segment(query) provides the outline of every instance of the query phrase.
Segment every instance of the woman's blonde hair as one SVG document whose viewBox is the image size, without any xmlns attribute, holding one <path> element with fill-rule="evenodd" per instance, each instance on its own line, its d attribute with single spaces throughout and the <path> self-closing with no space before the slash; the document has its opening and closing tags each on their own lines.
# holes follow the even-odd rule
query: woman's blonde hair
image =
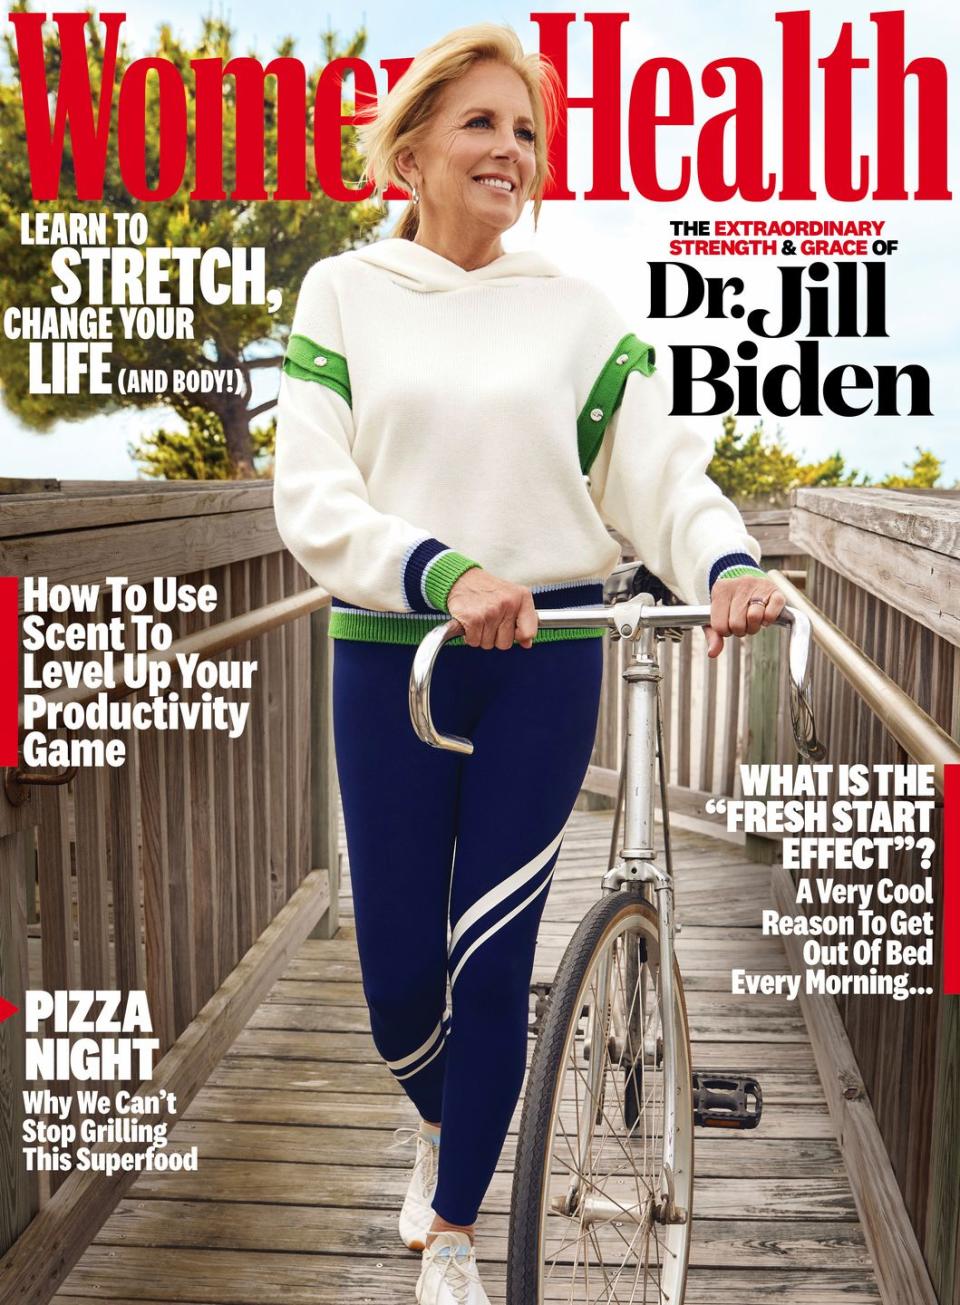
<svg viewBox="0 0 960 1305">
<path fill-rule="evenodd" d="M 380 196 L 390 182 L 407 191 L 410 187 L 397 168 L 397 158 L 405 149 L 413 148 L 429 125 L 441 92 L 481 61 L 494 61 L 514 70 L 525 83 L 530 98 L 534 131 L 536 168 L 531 190 L 535 226 L 549 174 L 548 138 L 554 119 L 559 96 L 559 78 L 552 64 L 537 53 L 525 53 L 516 33 L 508 26 L 483 22 L 451 32 L 416 55 L 406 72 L 382 101 L 374 119 L 358 127 L 359 143 L 366 158 L 365 177 L 373 181 Z M 418 206 L 411 201 L 404 210 L 394 234 L 412 241 L 419 225 Z"/>
</svg>

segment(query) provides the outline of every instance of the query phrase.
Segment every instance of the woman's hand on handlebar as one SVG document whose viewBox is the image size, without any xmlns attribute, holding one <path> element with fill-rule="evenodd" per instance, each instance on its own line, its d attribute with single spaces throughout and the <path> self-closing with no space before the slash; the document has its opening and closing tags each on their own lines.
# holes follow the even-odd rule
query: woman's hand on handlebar
<svg viewBox="0 0 960 1305">
<path fill-rule="evenodd" d="M 785 606 L 785 597 L 770 579 L 755 575 L 747 575 L 716 582 L 711 593 L 711 624 L 705 628 L 708 657 L 716 657 L 722 652 L 725 637 L 754 634 L 764 626 L 774 622 Z M 750 599 L 764 599 L 765 603 L 751 602 Z"/>
<path fill-rule="evenodd" d="M 509 650 L 515 642 L 529 649 L 539 625 L 531 591 L 526 587 L 501 579 L 477 566 L 463 573 L 451 588 L 447 600 L 448 611 L 463 626 L 465 642 L 474 648 Z"/>
</svg>

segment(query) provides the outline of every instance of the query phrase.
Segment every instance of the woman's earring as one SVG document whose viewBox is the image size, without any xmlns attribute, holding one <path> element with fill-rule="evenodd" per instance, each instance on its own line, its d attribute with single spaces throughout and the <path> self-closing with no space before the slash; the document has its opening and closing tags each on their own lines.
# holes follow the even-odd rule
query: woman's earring
<svg viewBox="0 0 960 1305">
<path fill-rule="evenodd" d="M 412 189 L 412 201 L 414 205 L 418 205 L 420 201 L 420 195 L 418 190 L 415 184 Z"/>
</svg>

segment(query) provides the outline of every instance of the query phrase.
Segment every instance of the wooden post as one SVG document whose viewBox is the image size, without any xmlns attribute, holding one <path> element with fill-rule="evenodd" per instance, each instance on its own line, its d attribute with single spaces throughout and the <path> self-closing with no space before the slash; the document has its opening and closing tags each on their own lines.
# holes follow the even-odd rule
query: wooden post
<svg viewBox="0 0 960 1305">
<path fill-rule="evenodd" d="M 596 733 L 590 766 L 616 771 L 620 765 L 620 747 L 623 656 L 621 642 L 604 638 L 603 675 Z M 611 795 L 583 786 L 574 804 L 574 811 L 612 811 L 616 801 Z"/>
<path fill-rule="evenodd" d="M 0 1025 L 0 1124 L 0 1252 L 6 1251 L 17 1239 L 32 1218 L 37 1206 L 37 1176 L 27 1173 L 22 1150 L 24 1071 L 24 994 L 28 981 L 27 975 L 24 864 L 24 846 L 29 837 L 32 849 L 32 830 L 0 836 L 0 995 L 20 1009 Z"/>
<path fill-rule="evenodd" d="M 332 717 L 332 677 L 333 649 L 328 634 L 329 608 L 323 608 L 310 614 L 310 820 L 311 840 L 310 861 L 312 868 L 328 868 L 330 887 L 329 907 L 310 936 L 316 938 L 333 938 L 339 927 L 338 789 L 333 744 Z"/>
<path fill-rule="evenodd" d="M 744 759 L 747 764 L 773 763 L 777 762 L 777 718 L 780 666 L 780 633 L 778 628 L 767 628 L 751 637 L 751 671 L 749 684 L 748 727 Z M 765 837 L 747 833 L 745 851 L 749 859 L 766 864 L 772 864 L 778 843 Z"/>
<path fill-rule="evenodd" d="M 25 911 L 25 919 L 27 924 L 34 924 L 38 923 L 37 900 L 37 881 L 36 852 L 32 836 L 24 839 L 24 855 Z"/>
</svg>

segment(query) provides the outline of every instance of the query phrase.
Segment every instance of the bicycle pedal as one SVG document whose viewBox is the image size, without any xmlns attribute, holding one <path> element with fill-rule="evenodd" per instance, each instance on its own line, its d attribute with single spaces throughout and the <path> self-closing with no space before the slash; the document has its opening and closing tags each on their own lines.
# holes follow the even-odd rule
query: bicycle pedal
<svg viewBox="0 0 960 1305">
<path fill-rule="evenodd" d="M 528 1033 L 533 1034 L 539 1034 L 552 986 L 552 982 L 532 982 L 529 988 L 530 994 L 535 997 L 533 1020 L 528 1027 Z"/>
<path fill-rule="evenodd" d="M 755 1129 L 759 1124 L 762 1113 L 762 1090 L 756 1079 L 734 1074 L 727 1075 L 715 1073 L 693 1072 L 694 1123 L 697 1127 L 735 1129 Z"/>
</svg>

